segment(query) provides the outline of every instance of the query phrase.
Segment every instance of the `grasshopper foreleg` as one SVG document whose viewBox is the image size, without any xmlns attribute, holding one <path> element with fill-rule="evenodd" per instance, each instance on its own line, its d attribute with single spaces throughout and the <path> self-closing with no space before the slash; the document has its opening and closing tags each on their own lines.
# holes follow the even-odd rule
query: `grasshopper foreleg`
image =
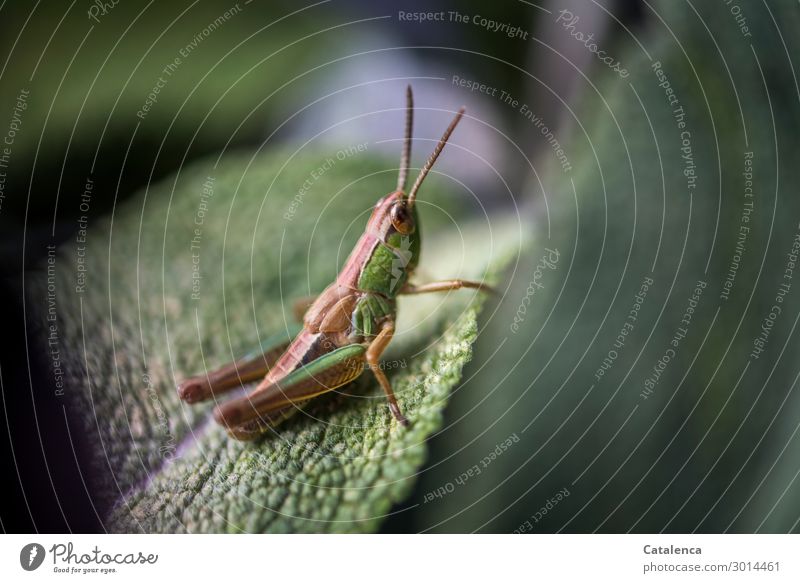
<svg viewBox="0 0 800 583">
<path fill-rule="evenodd" d="M 448 280 L 417 285 L 406 283 L 401 290 L 400 293 L 405 295 L 438 292 L 456 290 L 464 288 L 469 288 L 492 293 L 496 293 L 495 289 L 485 283 L 459 279 Z"/>
</svg>

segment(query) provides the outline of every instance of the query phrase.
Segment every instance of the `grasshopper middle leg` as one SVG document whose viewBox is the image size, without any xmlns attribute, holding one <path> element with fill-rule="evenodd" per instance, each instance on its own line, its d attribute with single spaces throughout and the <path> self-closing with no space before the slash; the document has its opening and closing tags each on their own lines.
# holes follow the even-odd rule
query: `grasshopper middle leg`
<svg viewBox="0 0 800 583">
<path fill-rule="evenodd" d="M 400 293 L 405 295 L 429 293 L 456 290 L 464 288 L 476 289 L 487 292 L 496 293 L 496 291 L 490 286 L 481 282 L 457 279 L 448 280 L 417 285 L 406 283 L 401 290 Z"/>
<path fill-rule="evenodd" d="M 393 321 L 387 321 L 382 327 L 378 334 L 369 346 L 365 355 L 366 361 L 385 393 L 392 413 L 399 423 L 405 426 L 409 426 L 409 422 L 402 412 L 397 401 L 390 383 L 384 372 L 380 367 L 380 356 L 390 342 L 394 333 L 395 327 Z"/>
</svg>

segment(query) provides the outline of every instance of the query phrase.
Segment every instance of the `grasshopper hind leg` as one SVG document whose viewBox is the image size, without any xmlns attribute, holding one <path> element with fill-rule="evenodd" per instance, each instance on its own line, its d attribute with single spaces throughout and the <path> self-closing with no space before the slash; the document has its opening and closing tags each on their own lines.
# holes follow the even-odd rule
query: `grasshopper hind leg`
<svg viewBox="0 0 800 583">
<path fill-rule="evenodd" d="M 288 345 L 288 341 L 261 352 L 256 352 L 204 374 L 199 375 L 182 380 L 177 387 L 179 397 L 184 401 L 190 404 L 209 399 L 261 378 L 266 374 L 275 363 Z"/>
<path fill-rule="evenodd" d="M 262 379 L 279 359 L 290 343 L 290 339 L 285 335 L 281 334 L 264 340 L 260 348 L 235 361 L 231 362 L 211 371 L 184 379 L 178 383 L 177 390 L 180 398 L 189 404 L 203 401 L 237 388 L 245 384 Z"/>
<path fill-rule="evenodd" d="M 367 348 L 359 344 L 352 344 L 333 350 L 298 368 L 281 378 L 275 380 L 269 374 L 257 388 L 250 393 L 218 405 L 214 411 L 214 417 L 218 423 L 226 428 L 233 437 L 246 440 L 254 438 L 268 429 L 272 428 L 307 404 L 313 398 L 331 391 L 352 381 L 361 375 L 364 369 L 364 354 Z"/>
<path fill-rule="evenodd" d="M 368 346 L 352 345 L 338 349 L 317 359 L 305 367 L 295 371 L 277 383 L 270 383 L 269 377 L 251 394 L 219 406 L 215 411 L 216 421 L 227 427 L 229 434 L 238 440 L 253 440 L 295 413 L 309 402 L 312 398 L 355 380 L 363 371 L 365 366 L 371 370 L 384 391 L 392 414 L 401 425 L 408 426 L 409 422 L 402 412 L 394 394 L 391 384 L 380 365 L 380 357 L 392 339 L 395 329 L 393 320 L 387 320 L 382 323 L 380 331 Z"/>
</svg>

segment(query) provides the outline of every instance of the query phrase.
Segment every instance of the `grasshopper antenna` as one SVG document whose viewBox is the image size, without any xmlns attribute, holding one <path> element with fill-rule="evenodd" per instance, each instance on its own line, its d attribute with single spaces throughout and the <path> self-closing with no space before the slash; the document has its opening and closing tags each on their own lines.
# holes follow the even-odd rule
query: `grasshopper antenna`
<svg viewBox="0 0 800 583">
<path fill-rule="evenodd" d="M 411 146 L 413 126 L 413 95 L 411 85 L 408 84 L 406 94 L 406 108 L 405 135 L 402 154 L 401 155 L 400 169 L 398 177 L 397 190 L 404 191 L 406 186 L 409 170 L 411 154 Z"/>
<path fill-rule="evenodd" d="M 430 157 L 429 157 L 412 187 L 407 200 L 408 208 L 412 208 L 416 198 L 416 194 L 423 181 L 433 166 L 436 160 L 446 144 L 451 134 L 461 119 L 465 111 L 465 107 L 461 106 L 456 115 L 447 128 L 438 143 Z"/>
</svg>

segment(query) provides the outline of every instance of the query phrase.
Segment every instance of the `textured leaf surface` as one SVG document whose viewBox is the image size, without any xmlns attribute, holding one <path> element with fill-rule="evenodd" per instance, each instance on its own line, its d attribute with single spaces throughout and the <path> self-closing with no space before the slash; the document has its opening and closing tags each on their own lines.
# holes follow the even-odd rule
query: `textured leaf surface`
<svg viewBox="0 0 800 583">
<path fill-rule="evenodd" d="M 263 440 L 244 444 L 230 439 L 209 417 L 210 405 L 184 406 L 175 395 L 175 380 L 227 362 L 254 348 L 268 336 L 284 334 L 291 326 L 291 299 L 320 291 L 335 275 L 362 229 L 373 204 L 393 183 L 395 168 L 364 155 L 340 161 L 334 152 L 288 155 L 233 156 L 193 165 L 119 208 L 109 220 L 88 225 L 86 240 L 64 248 L 55 261 L 54 281 L 58 294 L 58 325 L 72 413 L 82 419 L 95 455 L 90 483 L 100 492 L 109 531 L 192 532 L 371 531 L 408 491 L 426 456 L 426 440 L 438 427 L 451 389 L 458 381 L 478 332 L 477 318 L 483 299 L 471 292 L 400 299 L 399 331 L 387 355 L 386 368 L 411 427 L 404 430 L 393 421 L 380 389 L 369 374 L 337 394 L 321 398 Z M 423 205 L 423 278 L 486 277 L 491 258 L 499 256 L 500 245 L 486 245 L 488 224 L 468 226 L 471 238 L 436 234 L 457 231 L 451 221 L 463 193 L 435 196 L 443 187 L 434 177 L 426 187 Z M 35 304 L 41 305 L 42 291 L 34 291 Z"/>
</svg>

